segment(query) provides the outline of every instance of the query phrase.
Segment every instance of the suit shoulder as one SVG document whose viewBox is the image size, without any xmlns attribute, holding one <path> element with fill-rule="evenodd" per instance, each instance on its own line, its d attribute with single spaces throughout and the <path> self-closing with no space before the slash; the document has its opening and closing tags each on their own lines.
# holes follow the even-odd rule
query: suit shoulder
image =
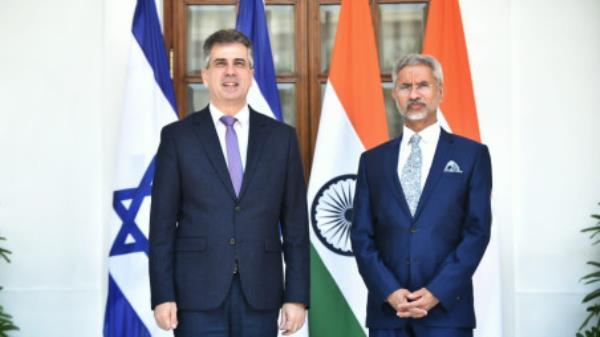
<svg viewBox="0 0 600 337">
<path fill-rule="evenodd" d="M 183 118 L 185 119 L 175 121 L 168 124 L 163 127 L 162 130 L 161 134 L 163 137 L 166 136 L 171 136 L 180 133 L 182 129 L 186 128 L 186 124 L 188 124 L 187 119 L 188 118 Z"/>
<path fill-rule="evenodd" d="M 176 135 L 182 134 L 187 132 L 187 130 L 192 130 L 194 124 L 197 119 L 201 117 L 201 114 L 206 113 L 204 110 L 190 114 L 183 118 L 165 125 L 162 129 L 161 133 L 162 137 L 173 137 Z"/>
<path fill-rule="evenodd" d="M 363 152 L 363 156 L 366 158 L 378 157 L 385 153 L 398 147 L 400 141 L 400 137 L 396 137 L 381 144 L 371 149 L 367 150 Z"/>
<path fill-rule="evenodd" d="M 256 111 L 253 111 L 254 117 L 258 123 L 274 130 L 283 134 L 295 134 L 295 128 L 283 122 L 282 122 Z"/>
<path fill-rule="evenodd" d="M 463 147 L 467 149 L 472 149 L 476 151 L 480 151 L 480 150 L 488 147 L 485 144 L 475 141 L 469 138 L 451 133 L 448 133 L 448 135 L 452 141 L 456 143 L 458 146 Z"/>
<path fill-rule="evenodd" d="M 178 120 L 165 125 L 162 129 L 161 134 L 163 137 L 172 135 L 178 132 L 176 131 L 182 127 L 182 120 Z"/>
<path fill-rule="evenodd" d="M 481 156 L 489 156 L 489 150 L 486 145 L 468 138 L 458 135 L 448 133 L 448 137 L 457 149 L 464 155 L 474 158 Z"/>
</svg>

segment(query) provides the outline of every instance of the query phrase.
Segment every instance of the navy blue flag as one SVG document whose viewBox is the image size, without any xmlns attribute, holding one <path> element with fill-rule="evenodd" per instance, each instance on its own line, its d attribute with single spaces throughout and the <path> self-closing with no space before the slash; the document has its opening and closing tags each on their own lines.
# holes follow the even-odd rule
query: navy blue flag
<svg viewBox="0 0 600 337">
<path fill-rule="evenodd" d="M 258 111 L 262 113 L 283 122 L 283 118 L 277 86 L 272 53 L 267 25 L 263 0 L 240 0 L 236 29 L 250 38 L 253 45 L 254 73 L 254 81 L 247 98 L 248 104 Z M 306 321 L 302 328 L 293 335 L 299 337 L 308 337 L 308 325 Z M 278 336 L 282 337 L 281 332 Z"/>
<path fill-rule="evenodd" d="M 283 120 L 279 96 L 277 88 L 274 66 L 264 7 L 263 0 L 240 0 L 236 29 L 250 38 L 253 44 L 254 71 L 255 69 L 254 82 L 248 94 L 248 103 L 256 110 L 281 121 Z"/>
</svg>

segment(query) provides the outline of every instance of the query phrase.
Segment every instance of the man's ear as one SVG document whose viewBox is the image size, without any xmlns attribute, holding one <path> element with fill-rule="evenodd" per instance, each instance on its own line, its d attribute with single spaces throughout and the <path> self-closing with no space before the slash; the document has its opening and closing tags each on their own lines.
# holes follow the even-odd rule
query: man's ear
<svg viewBox="0 0 600 337">
<path fill-rule="evenodd" d="M 208 81 L 207 82 L 208 73 L 208 69 L 206 68 L 202 68 L 201 73 L 202 83 L 203 81 L 204 85 L 207 85 Z"/>
<path fill-rule="evenodd" d="M 390 95 L 393 100 L 396 101 L 397 101 L 397 88 L 395 84 L 390 91 Z"/>
</svg>

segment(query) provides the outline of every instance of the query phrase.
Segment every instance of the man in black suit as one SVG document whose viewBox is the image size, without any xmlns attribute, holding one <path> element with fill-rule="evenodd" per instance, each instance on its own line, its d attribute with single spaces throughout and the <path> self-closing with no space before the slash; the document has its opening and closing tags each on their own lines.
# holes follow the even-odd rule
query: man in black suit
<svg viewBox="0 0 600 337">
<path fill-rule="evenodd" d="M 296 135 L 293 128 L 258 113 L 248 106 L 246 99 L 253 77 L 251 40 L 235 30 L 220 30 L 209 36 L 204 45 L 206 63 L 201 76 L 209 91 L 210 103 L 206 108 L 164 128 L 157 156 L 153 183 L 150 228 L 150 276 L 152 304 L 158 325 L 167 330 L 174 329 L 176 336 L 268 337 L 277 335 L 277 316 L 281 307 L 280 329 L 291 335 L 303 325 L 309 303 L 309 246 L 305 184 Z M 287 263 L 283 277 L 282 252 Z"/>
</svg>

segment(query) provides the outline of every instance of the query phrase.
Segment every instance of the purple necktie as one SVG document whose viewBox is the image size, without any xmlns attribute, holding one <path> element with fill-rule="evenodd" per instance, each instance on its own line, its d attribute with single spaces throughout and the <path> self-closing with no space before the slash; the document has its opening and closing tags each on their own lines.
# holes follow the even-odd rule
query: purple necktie
<svg viewBox="0 0 600 337">
<path fill-rule="evenodd" d="M 239 194 L 241 187 L 243 175 L 243 170 L 242 166 L 239 146 L 236 132 L 233 126 L 237 119 L 231 116 L 223 116 L 219 119 L 226 127 L 226 145 L 227 151 L 228 171 L 237 197 Z"/>
</svg>

